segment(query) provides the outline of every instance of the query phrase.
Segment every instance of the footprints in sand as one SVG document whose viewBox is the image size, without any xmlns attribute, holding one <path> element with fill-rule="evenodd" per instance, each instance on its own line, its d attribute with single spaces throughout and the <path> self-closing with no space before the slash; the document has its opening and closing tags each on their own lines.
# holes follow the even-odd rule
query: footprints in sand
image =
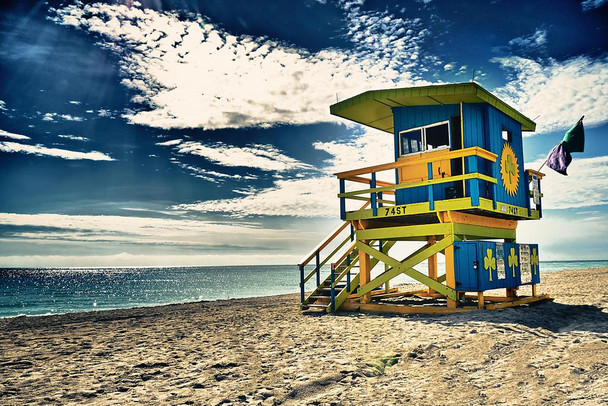
<svg viewBox="0 0 608 406">
<path fill-rule="evenodd" d="M 297 295 L 282 297 L 224 301 L 217 304 L 202 303 L 46 318 L 0 321 L 0 328 L 5 334 L 0 337 L 0 404 L 72 404 L 263 405 L 446 404 L 582 404 L 600 404 L 608 399 L 608 321 L 603 313 L 577 308 L 573 315 L 560 302 L 540 306 L 496 312 L 478 312 L 448 316 L 381 316 L 352 314 L 311 317 L 299 313 Z"/>
</svg>

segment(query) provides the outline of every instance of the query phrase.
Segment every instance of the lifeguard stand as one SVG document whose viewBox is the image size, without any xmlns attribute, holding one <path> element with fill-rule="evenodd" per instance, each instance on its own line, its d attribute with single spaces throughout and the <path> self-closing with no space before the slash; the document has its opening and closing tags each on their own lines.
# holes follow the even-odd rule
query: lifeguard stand
<svg viewBox="0 0 608 406">
<path fill-rule="evenodd" d="M 539 220 L 542 215 L 540 180 L 544 175 L 534 170 L 524 170 L 522 131 L 535 131 L 535 123 L 475 83 L 463 83 L 383 90 L 368 91 L 330 106 L 332 114 L 394 135 L 394 162 L 338 173 L 341 226 L 311 252 L 299 265 L 302 309 L 317 308 L 330 312 L 338 309 L 406 313 L 442 313 L 512 306 L 547 299 L 549 295 L 537 295 L 537 286 L 540 282 L 537 244 L 520 244 L 516 242 L 516 229 L 519 220 Z M 425 285 L 425 289 L 414 292 L 403 292 L 389 286 L 390 280 L 402 273 Z M 390 250 L 398 241 L 421 241 L 424 245 L 403 260 L 392 258 Z M 517 289 L 523 285 L 532 285 L 530 296 L 517 296 Z M 484 296 L 484 290 L 505 289 L 505 295 Z M 437 254 L 445 255 L 445 269 L 438 270 Z M 414 268 L 424 261 L 428 261 L 428 272 L 422 273 Z M 377 275 L 372 278 L 372 269 L 381 262 L 385 265 Z M 364 206 L 352 208 L 351 203 L 364 200 Z M 306 285 L 314 282 L 315 286 L 307 296 Z M 384 180 L 388 176 L 394 183 Z"/>
</svg>

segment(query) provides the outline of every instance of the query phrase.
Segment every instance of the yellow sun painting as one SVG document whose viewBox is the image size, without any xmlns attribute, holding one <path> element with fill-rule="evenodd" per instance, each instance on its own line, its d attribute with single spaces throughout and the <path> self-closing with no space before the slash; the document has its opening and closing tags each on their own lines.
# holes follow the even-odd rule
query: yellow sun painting
<svg viewBox="0 0 608 406">
<path fill-rule="evenodd" d="M 507 193 L 512 196 L 515 196 L 517 192 L 519 177 L 519 166 L 514 152 L 509 144 L 505 143 L 502 152 L 500 160 L 500 171 L 502 178 L 503 186 Z"/>
</svg>

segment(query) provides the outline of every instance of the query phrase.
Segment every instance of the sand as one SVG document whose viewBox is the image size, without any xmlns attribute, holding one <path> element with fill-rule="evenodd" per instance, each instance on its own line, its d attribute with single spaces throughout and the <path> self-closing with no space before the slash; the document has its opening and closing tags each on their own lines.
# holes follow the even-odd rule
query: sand
<svg viewBox="0 0 608 406">
<path fill-rule="evenodd" d="M 0 320 L 0 405 L 44 404 L 119 404 L 217 405 L 221 404 L 352 405 L 421 404 L 429 405 L 526 404 L 587 405 L 608 404 L 608 268 L 544 274 L 540 291 L 552 294 L 556 301 L 525 307 L 438 316 L 377 315 L 349 313 L 322 316 L 302 314 L 298 308 L 298 295 L 291 295 L 41 317 L 24 317 Z"/>
</svg>

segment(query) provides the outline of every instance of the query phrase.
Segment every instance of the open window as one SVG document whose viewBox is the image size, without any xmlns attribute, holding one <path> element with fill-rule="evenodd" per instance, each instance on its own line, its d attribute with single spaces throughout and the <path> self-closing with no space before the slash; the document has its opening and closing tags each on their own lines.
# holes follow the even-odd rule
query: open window
<svg viewBox="0 0 608 406">
<path fill-rule="evenodd" d="M 399 134 L 400 152 L 400 156 L 445 148 L 450 148 L 450 128 L 449 121 L 445 121 L 400 132 Z"/>
<path fill-rule="evenodd" d="M 502 133 L 502 139 L 507 142 L 511 143 L 512 141 L 512 132 L 508 130 L 503 127 L 502 130 L 501 135 Z"/>
</svg>

